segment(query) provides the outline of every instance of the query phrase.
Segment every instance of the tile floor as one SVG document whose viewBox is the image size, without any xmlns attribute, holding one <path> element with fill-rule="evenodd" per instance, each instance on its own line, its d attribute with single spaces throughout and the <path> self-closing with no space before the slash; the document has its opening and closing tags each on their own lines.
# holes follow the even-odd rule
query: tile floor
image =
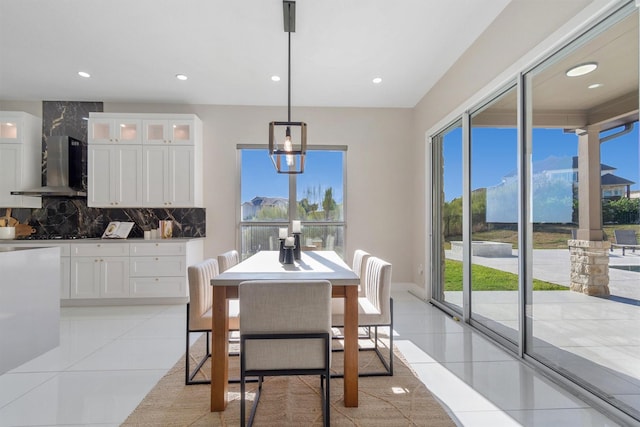
<svg viewBox="0 0 640 427">
<path fill-rule="evenodd" d="M 183 355 L 185 306 L 96 307 L 62 308 L 59 347 L 0 376 L 0 426 L 117 426 L 121 423 L 162 376 Z M 561 389 L 477 333 L 459 323 L 397 286 L 394 296 L 396 344 L 422 380 L 444 405 L 460 426 L 613 426 L 618 425 L 571 394 Z"/>
</svg>

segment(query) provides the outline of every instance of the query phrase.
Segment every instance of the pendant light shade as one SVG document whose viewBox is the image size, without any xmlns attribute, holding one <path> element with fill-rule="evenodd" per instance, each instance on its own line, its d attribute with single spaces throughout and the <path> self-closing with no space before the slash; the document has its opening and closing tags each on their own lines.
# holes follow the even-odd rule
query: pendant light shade
<svg viewBox="0 0 640 427">
<path fill-rule="evenodd" d="M 291 32 L 295 32 L 295 1 L 283 0 L 284 31 L 288 33 L 288 117 L 287 121 L 274 121 L 269 123 L 269 153 L 277 172 L 287 174 L 303 174 L 307 143 L 307 125 L 303 122 L 291 122 Z"/>
</svg>

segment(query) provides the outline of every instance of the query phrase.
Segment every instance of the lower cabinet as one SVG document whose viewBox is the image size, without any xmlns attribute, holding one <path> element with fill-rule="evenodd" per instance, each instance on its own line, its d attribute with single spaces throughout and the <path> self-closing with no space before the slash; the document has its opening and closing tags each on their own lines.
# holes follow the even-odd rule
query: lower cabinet
<svg viewBox="0 0 640 427">
<path fill-rule="evenodd" d="M 187 299 L 188 295 L 187 267 L 203 260 L 204 238 L 172 239 L 146 241 L 141 239 L 121 240 L 107 240 L 91 239 L 56 242 L 14 240 L 0 243 L 0 247 L 59 247 L 61 258 L 60 298 L 71 305 L 82 305 L 84 300 L 117 299 L 119 304 L 134 303 L 145 298 Z M 97 300 L 89 304 L 100 304 Z"/>
<path fill-rule="evenodd" d="M 172 243 L 143 242 L 131 244 L 130 282 L 131 297 L 165 297 L 178 296 L 183 297 L 187 296 L 187 268 L 190 257 L 189 248 L 185 243 Z"/>
<path fill-rule="evenodd" d="M 94 257 L 73 257 L 71 260 L 71 298 L 121 298 L 130 296 L 129 287 L 129 257 L 118 257 L 96 256 Z"/>
<path fill-rule="evenodd" d="M 82 298 L 116 298 L 129 297 L 129 243 L 112 243 L 107 242 L 103 243 L 71 244 L 71 268 L 70 295 L 71 299 Z"/>
</svg>

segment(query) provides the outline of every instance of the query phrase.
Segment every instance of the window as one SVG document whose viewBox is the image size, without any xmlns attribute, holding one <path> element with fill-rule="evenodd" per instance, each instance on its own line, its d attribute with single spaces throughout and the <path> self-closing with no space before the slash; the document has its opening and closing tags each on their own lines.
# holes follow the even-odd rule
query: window
<svg viewBox="0 0 640 427">
<path fill-rule="evenodd" d="M 314 147 L 307 152 L 304 173 L 289 175 L 277 173 L 264 146 L 239 146 L 241 175 L 240 184 L 240 249 L 244 259 L 261 250 L 278 250 L 278 243 L 279 228 L 288 227 L 293 220 L 301 220 L 303 225 L 301 239 L 302 250 L 334 250 L 342 256 L 344 252 L 344 224 L 345 188 L 344 184 L 346 147 Z"/>
</svg>

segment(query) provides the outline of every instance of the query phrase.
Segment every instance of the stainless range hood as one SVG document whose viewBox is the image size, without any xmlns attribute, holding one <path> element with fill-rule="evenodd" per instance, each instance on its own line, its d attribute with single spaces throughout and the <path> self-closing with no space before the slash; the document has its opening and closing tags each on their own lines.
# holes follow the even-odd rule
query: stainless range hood
<svg viewBox="0 0 640 427">
<path fill-rule="evenodd" d="M 87 193 L 82 186 L 82 160 L 84 147 L 81 141 L 69 136 L 49 136 L 47 139 L 47 159 L 46 182 L 45 186 L 32 189 L 12 191 L 11 194 L 16 195 L 58 197 L 86 197 Z"/>
</svg>

